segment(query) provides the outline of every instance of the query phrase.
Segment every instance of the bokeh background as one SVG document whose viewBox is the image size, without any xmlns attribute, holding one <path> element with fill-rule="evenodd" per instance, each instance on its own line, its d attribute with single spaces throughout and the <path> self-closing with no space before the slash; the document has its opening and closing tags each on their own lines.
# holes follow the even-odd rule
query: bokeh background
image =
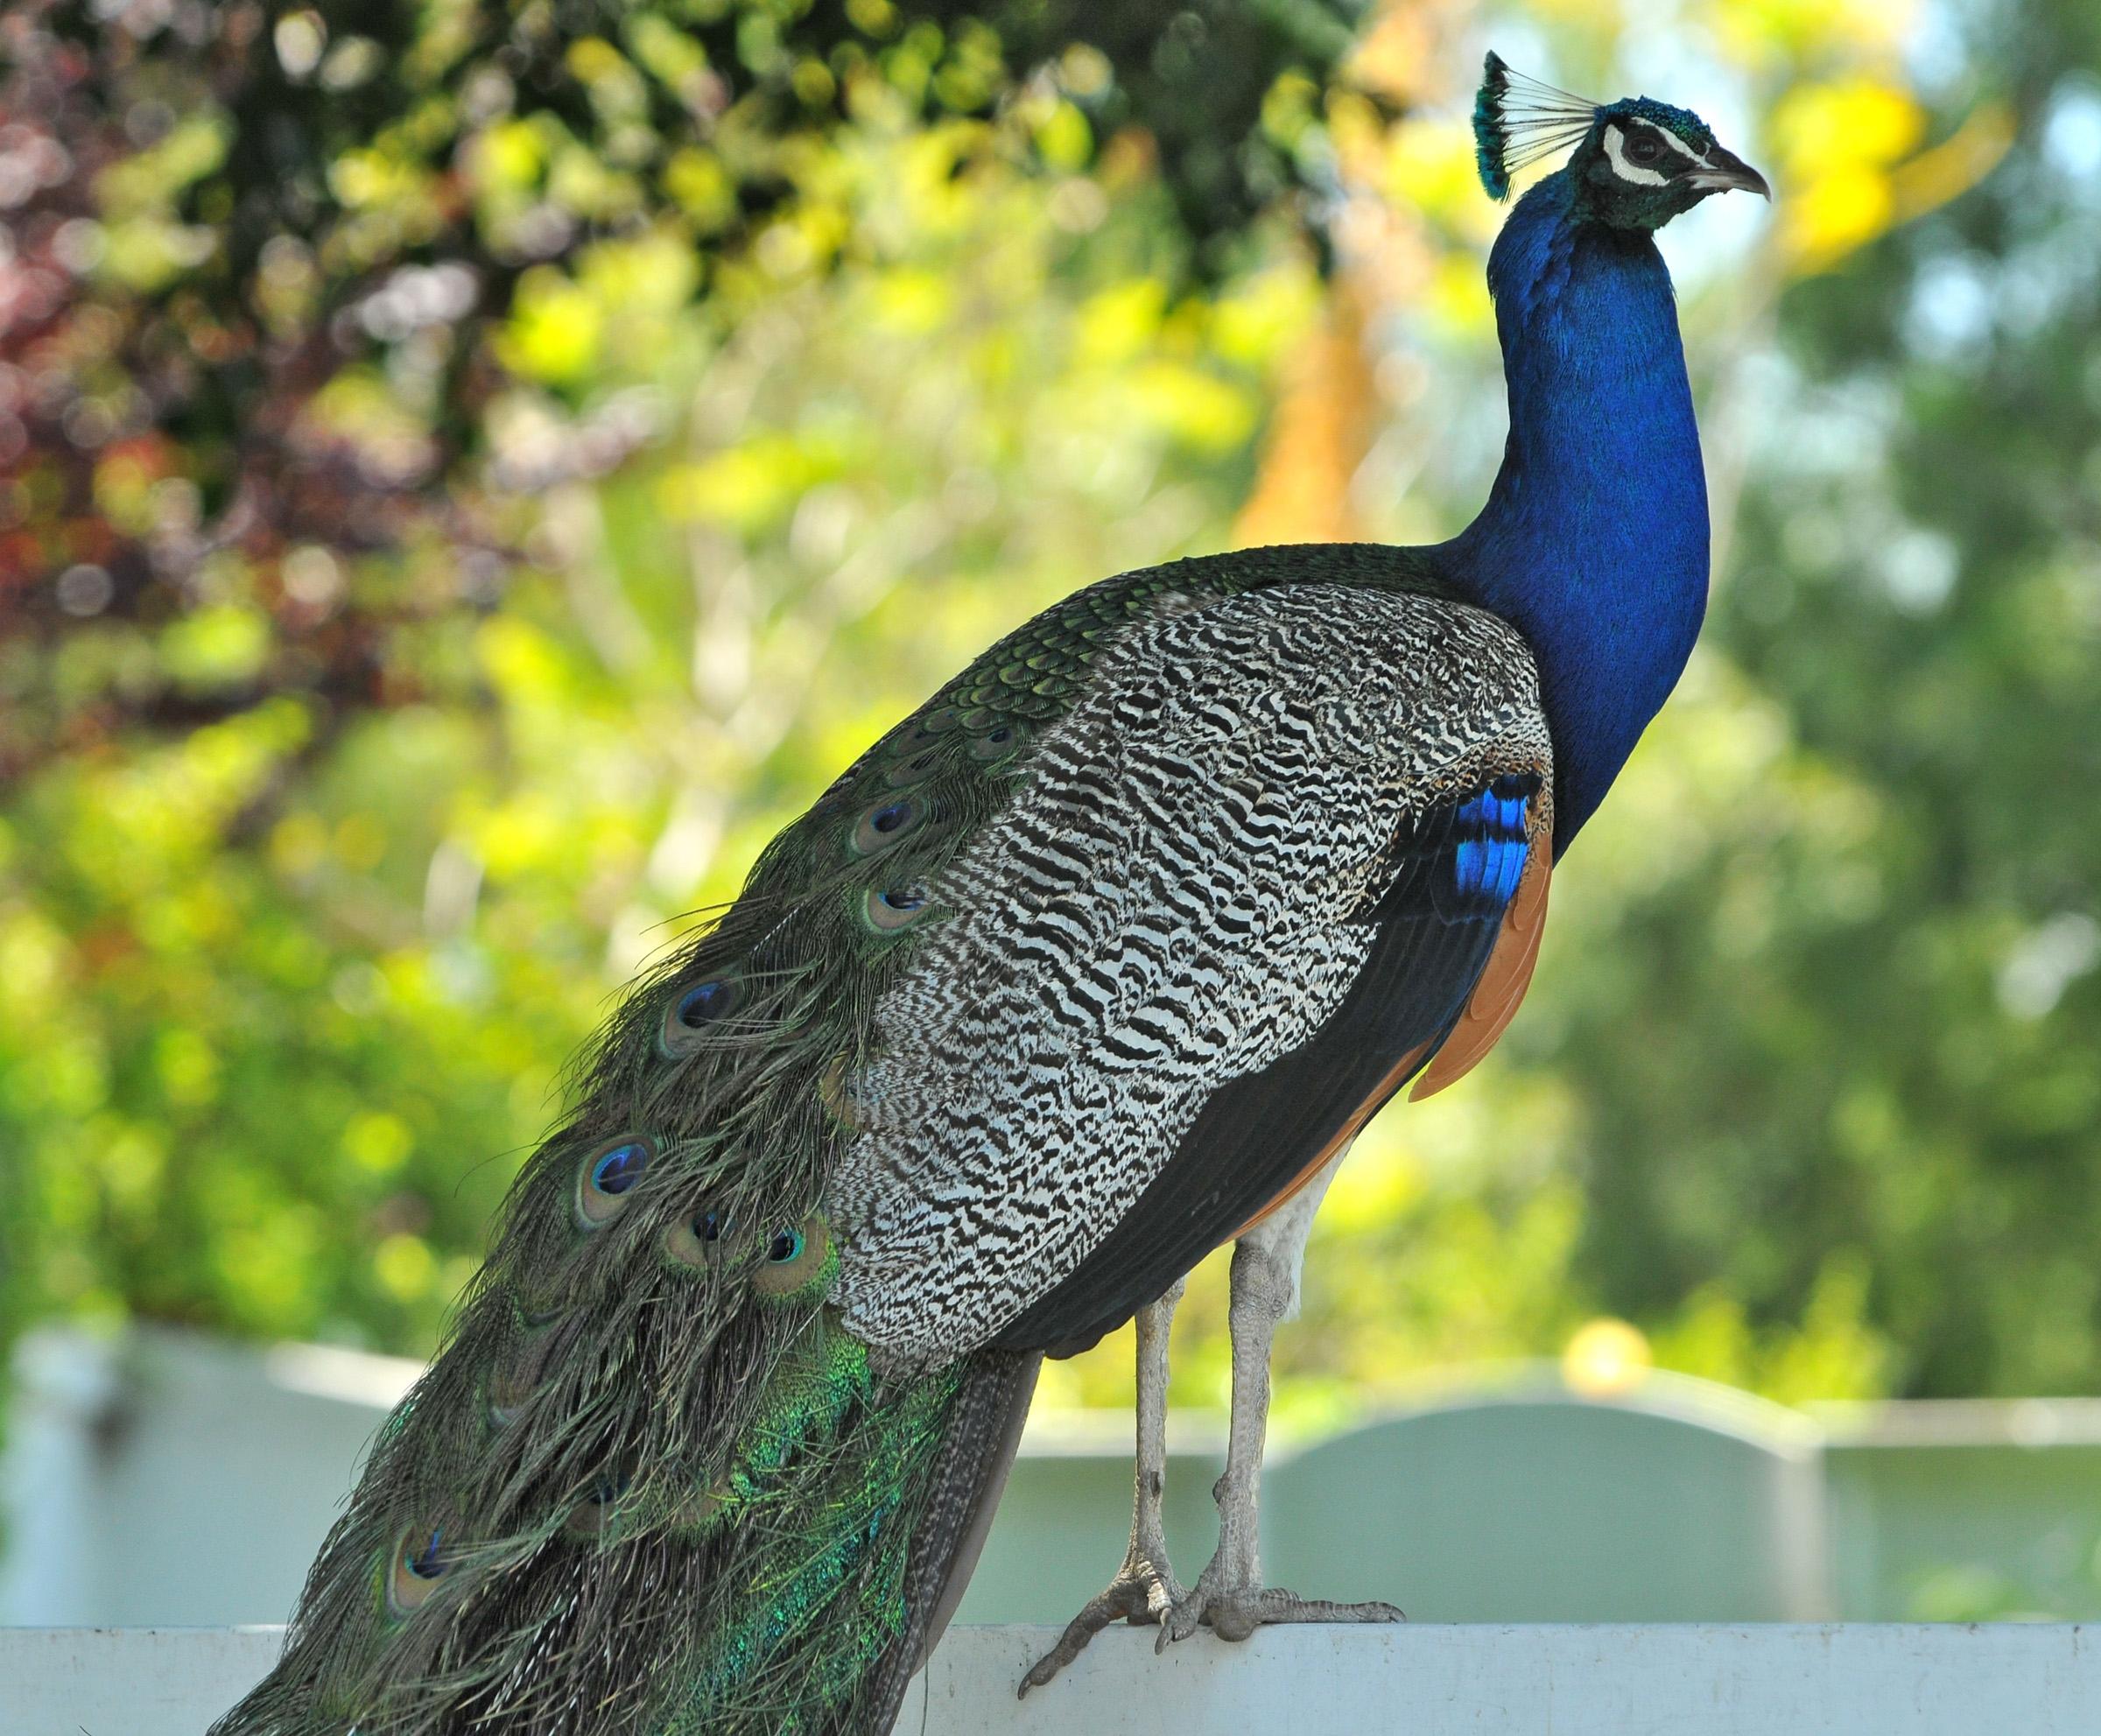
<svg viewBox="0 0 2101 1736">
<path fill-rule="evenodd" d="M 1697 109 L 1775 184 L 1775 206 L 1717 200 L 1668 231 L 1715 497 L 1717 584 L 1693 667 L 1563 875 L 1537 985 L 1507 1040 L 1465 1087 L 1374 1122 L 1334 1188 L 1310 1252 L 1304 1321 L 1279 1340 L 1284 1426 L 1335 1428 L 1457 1364 L 1563 1355 L 1700 1375 L 1783 1402 L 2101 1392 L 2101 13 L 2087 0 L 431 0 L 421 5 L 15 0 L 0 24 L 0 1328 L 173 1323 L 228 1335 L 427 1354 L 576 1051 L 629 975 L 734 888 L 758 847 L 861 747 L 996 634 L 1095 576 L 1249 542 L 1448 536 L 1485 496 L 1504 415 L 1482 261 L 1500 215 L 1476 183 L 1465 116 L 1482 50 L 1601 99 L 1640 89 Z M 1220 1404 L 1227 1379 L 1222 1271 L 1212 1262 L 1177 1325 L 1177 1404 Z M 1051 1407 L 1128 1401 L 1123 1336 L 1045 1374 Z"/>
</svg>

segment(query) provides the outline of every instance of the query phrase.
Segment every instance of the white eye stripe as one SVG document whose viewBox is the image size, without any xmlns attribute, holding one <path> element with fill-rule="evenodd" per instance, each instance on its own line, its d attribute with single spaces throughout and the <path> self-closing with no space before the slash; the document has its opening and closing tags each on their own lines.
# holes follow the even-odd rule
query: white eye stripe
<svg viewBox="0 0 2101 1736">
<path fill-rule="evenodd" d="M 1697 164 L 1705 164 L 1706 158 L 1703 154 L 1696 151 L 1691 146 L 1668 128 L 1659 126 L 1649 129 L 1654 134 L 1681 154 Z"/>
<path fill-rule="evenodd" d="M 1662 186 L 1668 184 L 1669 177 L 1661 172 L 1631 164 L 1625 155 L 1623 136 L 1619 126 L 1608 124 L 1605 131 L 1604 143 L 1608 158 L 1614 171 L 1622 179 L 1636 185 Z"/>
</svg>

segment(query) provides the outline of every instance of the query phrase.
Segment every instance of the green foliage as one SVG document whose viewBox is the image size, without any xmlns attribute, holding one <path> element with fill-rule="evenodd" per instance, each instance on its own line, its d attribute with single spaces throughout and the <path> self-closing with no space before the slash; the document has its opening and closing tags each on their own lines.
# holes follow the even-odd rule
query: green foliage
<svg viewBox="0 0 2101 1736">
<path fill-rule="evenodd" d="M 999 633 L 1090 575 L 1162 559 L 1220 519 L 1241 487 L 1268 369 L 1314 302 L 1310 270 L 1280 261 L 1211 296 L 1178 293 L 1160 246 L 1157 188 L 1045 175 L 984 120 L 903 118 L 837 131 L 807 170 L 833 216 L 795 220 L 863 239 L 819 270 L 763 236 L 693 299 L 700 252 L 653 226 L 608 235 L 524 273 L 489 345 L 515 371 L 478 400 L 488 455 L 432 495 L 440 511 L 373 549 L 346 531 L 219 553 L 80 615 L 48 579 L 0 635 L 20 759 L 0 820 L 0 1117 L 35 1229 L 20 1245 L 21 1309 L 183 1318 L 246 1332 L 423 1347 L 477 1260 L 501 1190 L 554 1110 L 560 1065 L 604 1016 L 609 994 L 695 909 L 733 890 L 755 849 L 871 737 Z M 314 396 L 385 446 L 460 400 L 385 357 L 345 364 Z M 503 572 L 460 526 L 493 513 L 523 546 L 523 564 Z M 578 460 L 578 448 L 624 416 L 650 437 Z"/>
<path fill-rule="evenodd" d="M 1878 243 L 1840 274 L 1801 284 L 1781 306 L 1784 341 L 1762 384 L 1743 514 L 1709 642 L 1760 692 L 1769 741 L 1763 768 L 1711 807 L 1618 929 L 1610 963 L 1570 983 L 1567 1059 L 1589 1083 L 1587 1262 L 1637 1318 L 1712 1285 L 1756 1322 L 1800 1318 L 1836 1270 L 1854 1275 L 1901 1390 L 1932 1394 L 2091 1391 L 2101 1376 L 2101 1278 L 2089 1251 L 2101 1227 L 2101 1074 L 2091 1063 L 2101 1032 L 2095 779 L 2101 734 L 2093 672 L 2101 647 L 2101 559 L 2090 503 L 2101 453 L 2101 408 L 2092 362 L 2101 293 L 2094 214 L 2101 167 L 2101 39 L 2086 8 L 2031 5 L 2014 31 L 1972 39 L 1973 67 L 2007 93 L 2018 144 L 1999 172 L 1958 204 Z"/>
<path fill-rule="evenodd" d="M 31 0 L 4 20 L 10 287 L 0 335 L 0 595 L 18 605 L 0 625 L 0 770 L 18 771 L 117 721 L 178 730 L 290 693 L 321 699 L 334 715 L 398 701 L 397 639 L 444 613 L 488 606 L 527 528 L 521 502 L 561 479 L 604 476 L 664 428 L 660 401 L 622 384 L 675 385 L 710 346 L 781 292 L 910 244 L 893 220 L 865 207 L 863 175 L 890 151 L 934 207 L 969 205 L 973 180 L 1029 173 L 1063 183 L 1058 221 L 1077 234 L 1101 222 L 1107 183 L 1145 181 L 1160 210 L 1144 267 L 1172 281 L 1217 280 L 1265 212 L 1297 225 L 1325 172 L 1318 116 L 1279 131 L 1265 100 L 1282 81 L 1329 81 L 1350 40 L 1342 0 L 1254 6 L 961 7 L 931 0 L 576 0 L 294 9 Z M 410 557 L 395 584 L 346 584 L 330 556 L 383 550 Z"/>
</svg>

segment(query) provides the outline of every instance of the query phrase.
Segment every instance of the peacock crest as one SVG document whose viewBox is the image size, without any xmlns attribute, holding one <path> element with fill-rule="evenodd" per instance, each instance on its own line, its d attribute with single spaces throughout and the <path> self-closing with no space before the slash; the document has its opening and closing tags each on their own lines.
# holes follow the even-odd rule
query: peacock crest
<svg viewBox="0 0 2101 1736">
<path fill-rule="evenodd" d="M 1500 200 L 1508 196 L 1515 173 L 1531 164 L 1578 142 L 1590 130 L 1598 115 L 1598 105 L 1514 71 L 1493 50 L 1486 55 L 1483 81 L 1477 94 L 1472 117 L 1478 171 L 1489 196 Z"/>
</svg>

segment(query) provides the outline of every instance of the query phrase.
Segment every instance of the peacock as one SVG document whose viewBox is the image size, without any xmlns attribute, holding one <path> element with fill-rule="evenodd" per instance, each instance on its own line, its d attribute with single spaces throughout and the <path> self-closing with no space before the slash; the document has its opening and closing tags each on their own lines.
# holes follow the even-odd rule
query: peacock
<svg viewBox="0 0 2101 1736">
<path fill-rule="evenodd" d="M 1488 261 L 1511 424 L 1501 467 L 1480 516 L 1440 545 L 1281 545 L 1180 561 L 1095 583 L 1009 634 L 873 746 L 762 851 L 734 905 L 626 998 L 587 1059 L 573 1108 L 524 1166 L 441 1354 L 388 1422 L 303 1591 L 280 1661 L 215 1736 L 667 1736 L 883 1732 L 957 1604 L 989 1524 L 1041 1365 L 1136 1318 L 1139 1395 L 1134 1528 L 1123 1565 L 1022 1685 L 1043 1683 L 1114 1620 L 1158 1623 L 1161 1646 L 1206 1627 L 1231 1640 L 1269 1621 L 1394 1620 L 1391 1607 L 1310 1600 L 1262 1585 L 1254 1528 L 1273 1332 L 1296 1306 L 1303 1243 L 1323 1191 L 1365 1121 L 1412 1079 L 1416 1097 L 1450 1086 L 1495 1043 L 1527 989 L 1552 872 L 1682 673 L 1704 610 L 1710 537 L 1700 446 L 1658 228 L 1716 192 L 1767 188 L 1693 113 L 1643 97 L 1599 106 L 1515 74 L 1491 54 L 1473 116 L 1482 181 L 1500 199 L 1525 163 L 1574 147 L 1513 207 Z M 1192 1585 L 1176 1578 L 1160 1526 L 1168 1329 L 1186 1273 L 1231 1240 L 1232 1416 L 1217 1553 Z"/>
</svg>

